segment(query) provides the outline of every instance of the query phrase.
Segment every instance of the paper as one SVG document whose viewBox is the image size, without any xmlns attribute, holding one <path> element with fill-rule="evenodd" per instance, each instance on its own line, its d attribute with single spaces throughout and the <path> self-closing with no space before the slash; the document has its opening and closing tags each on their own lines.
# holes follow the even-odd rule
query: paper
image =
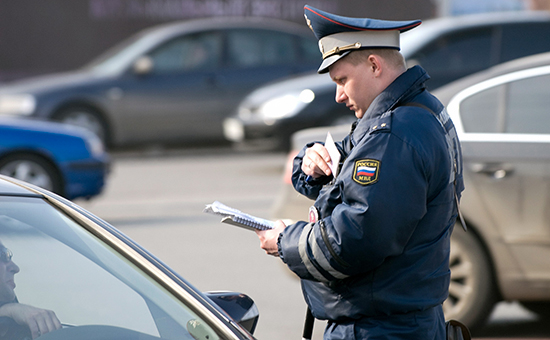
<svg viewBox="0 0 550 340">
<path fill-rule="evenodd" d="M 332 135 L 328 131 L 325 143 L 325 147 L 327 150 L 330 156 L 331 160 L 332 161 L 328 164 L 334 177 L 338 176 L 338 170 L 340 158 L 341 156 L 334 142 Z"/>
<path fill-rule="evenodd" d="M 233 208 L 227 206 L 217 201 L 216 201 L 211 204 L 207 204 L 203 212 L 212 214 L 222 216 L 221 222 L 230 224 L 238 226 L 246 229 L 253 230 L 257 229 L 260 230 L 266 230 L 274 228 L 274 222 L 266 219 L 256 217 L 242 212 Z"/>
</svg>

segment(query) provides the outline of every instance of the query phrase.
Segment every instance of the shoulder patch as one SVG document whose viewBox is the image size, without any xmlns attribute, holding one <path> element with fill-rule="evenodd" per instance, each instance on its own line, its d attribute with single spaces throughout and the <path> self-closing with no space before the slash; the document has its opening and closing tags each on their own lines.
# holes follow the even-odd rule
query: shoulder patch
<svg viewBox="0 0 550 340">
<path fill-rule="evenodd" d="M 380 161 L 371 159 L 361 159 L 355 161 L 354 171 L 353 172 L 352 179 L 359 184 L 364 185 L 369 185 L 374 183 L 378 181 L 380 164 Z"/>
</svg>

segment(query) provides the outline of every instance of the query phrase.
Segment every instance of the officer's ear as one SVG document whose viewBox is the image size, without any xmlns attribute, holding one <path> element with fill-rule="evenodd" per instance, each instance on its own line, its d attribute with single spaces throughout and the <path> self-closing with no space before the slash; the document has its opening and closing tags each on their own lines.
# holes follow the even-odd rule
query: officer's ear
<svg viewBox="0 0 550 340">
<path fill-rule="evenodd" d="M 377 55 L 373 54 L 371 54 L 367 59 L 367 63 L 369 67 L 369 69 L 372 73 L 374 77 L 380 77 L 382 71 L 382 67 L 383 63 L 381 57 Z"/>
</svg>

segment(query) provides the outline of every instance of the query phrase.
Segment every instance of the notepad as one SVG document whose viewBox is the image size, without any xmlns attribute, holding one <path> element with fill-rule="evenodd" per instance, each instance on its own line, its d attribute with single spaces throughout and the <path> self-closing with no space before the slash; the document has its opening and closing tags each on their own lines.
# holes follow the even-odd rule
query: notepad
<svg viewBox="0 0 550 340">
<path fill-rule="evenodd" d="M 325 147 L 327 150 L 332 161 L 328 164 L 331 170 L 333 176 L 335 177 L 338 175 L 339 163 L 341 155 L 340 154 L 336 146 L 332 136 L 330 132 L 328 132 L 327 135 L 325 143 Z"/>
<path fill-rule="evenodd" d="M 222 216 L 221 222 L 241 227 L 250 230 L 268 230 L 274 228 L 274 222 L 272 221 L 250 215 L 242 212 L 238 210 L 227 206 L 217 201 L 216 201 L 211 204 L 207 204 L 203 212 L 212 214 Z"/>
</svg>

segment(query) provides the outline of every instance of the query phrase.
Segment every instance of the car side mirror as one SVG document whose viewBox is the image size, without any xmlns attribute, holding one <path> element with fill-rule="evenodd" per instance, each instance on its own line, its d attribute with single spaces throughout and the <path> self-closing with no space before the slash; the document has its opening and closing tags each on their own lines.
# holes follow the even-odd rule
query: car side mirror
<svg viewBox="0 0 550 340">
<path fill-rule="evenodd" d="M 259 311 L 253 300 L 245 294 L 233 292 L 221 291 L 217 291 L 215 292 L 209 292 L 203 293 L 208 297 L 217 305 L 221 308 L 232 318 L 252 334 L 254 333 L 259 317 Z"/>
<path fill-rule="evenodd" d="M 147 56 L 142 56 L 135 61 L 133 65 L 133 72 L 138 75 L 146 75 L 152 72 L 154 65 L 154 63 L 151 57 Z"/>
</svg>

